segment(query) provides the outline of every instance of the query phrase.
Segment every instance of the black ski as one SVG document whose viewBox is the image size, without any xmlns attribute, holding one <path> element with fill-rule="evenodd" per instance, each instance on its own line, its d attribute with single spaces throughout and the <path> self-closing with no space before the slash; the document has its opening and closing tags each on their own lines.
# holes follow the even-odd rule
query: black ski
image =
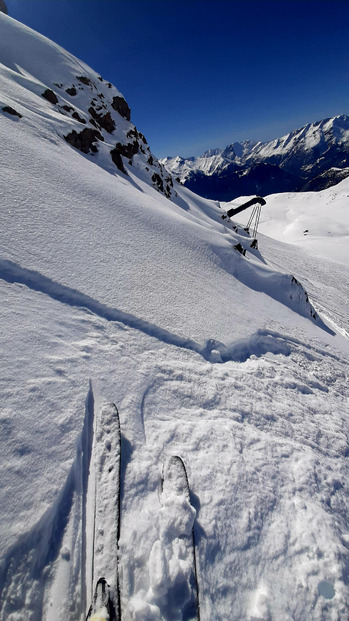
<svg viewBox="0 0 349 621">
<path fill-rule="evenodd" d="M 92 621 L 94 617 L 100 621 L 118 621 L 119 617 L 115 608 L 113 600 L 110 593 L 109 586 L 104 578 L 100 578 L 97 582 L 93 599 L 93 603 L 91 605 L 86 619 Z"/>
</svg>

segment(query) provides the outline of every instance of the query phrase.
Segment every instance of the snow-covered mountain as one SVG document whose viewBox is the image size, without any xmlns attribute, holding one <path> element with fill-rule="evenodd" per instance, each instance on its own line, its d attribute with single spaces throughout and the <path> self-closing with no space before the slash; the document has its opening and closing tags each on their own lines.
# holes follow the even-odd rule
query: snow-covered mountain
<svg viewBox="0 0 349 621">
<path fill-rule="evenodd" d="M 280 138 L 266 143 L 249 141 L 229 145 L 223 150 L 216 149 L 206 152 L 203 156 L 196 158 L 169 157 L 161 160 L 162 164 L 187 187 L 206 197 L 221 200 L 230 200 L 243 194 L 257 193 L 264 195 L 275 192 L 306 190 L 320 190 L 335 184 L 348 175 L 349 153 L 349 116 L 341 115 L 336 117 L 307 125 Z M 340 170 L 336 175 L 333 168 Z"/>
<path fill-rule="evenodd" d="M 324 193 L 302 195 L 317 224 L 300 241 L 291 235 L 282 240 L 279 227 L 303 226 L 301 204 L 289 196 L 267 198 L 264 232 L 276 237 L 261 236 L 258 251 L 243 226 L 223 218 L 226 205 L 201 198 L 171 179 L 149 151 L 146 140 L 130 121 L 129 107 L 120 92 L 86 65 L 49 40 L 0 13 L 1 254 L 0 259 L 1 324 L 0 547 L 0 617 L 2 621 L 85 620 L 89 610 L 110 621 L 118 610 L 124 620 L 195 619 L 208 620 L 344 619 L 348 608 L 348 435 L 347 418 L 348 308 L 345 302 L 349 267 L 344 253 L 329 260 L 321 250 L 331 234 L 331 244 L 342 248 L 348 236 L 348 179 Z M 275 219 L 277 203 L 283 207 Z"/>
</svg>

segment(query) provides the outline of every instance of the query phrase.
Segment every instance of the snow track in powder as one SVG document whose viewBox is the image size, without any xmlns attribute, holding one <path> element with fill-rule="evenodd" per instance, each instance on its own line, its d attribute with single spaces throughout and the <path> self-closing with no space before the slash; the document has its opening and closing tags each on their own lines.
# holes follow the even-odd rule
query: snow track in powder
<svg viewBox="0 0 349 621">
<path fill-rule="evenodd" d="M 173 456 L 168 459 L 163 468 L 161 492 L 160 527 L 160 537 L 153 545 L 149 561 L 150 582 L 154 602 L 159 607 L 163 620 L 180 619 L 188 621 L 192 619 L 200 620 L 200 615 L 194 532 L 193 528 L 196 512 L 191 504 L 188 478 L 184 464 L 180 456 Z"/>
<path fill-rule="evenodd" d="M 86 401 L 83 429 L 77 444 L 76 456 L 54 505 L 48 509 L 35 526 L 28 532 L 24 533 L 8 551 L 0 569 L 0 617 L 1 621 L 14 618 L 22 619 L 24 613 L 26 621 L 35 621 L 42 618 L 48 621 L 55 621 L 62 618 L 79 619 L 85 606 L 85 566 L 87 539 L 86 534 L 86 503 L 89 472 L 92 448 L 94 417 L 94 397 L 91 383 Z"/>
<path fill-rule="evenodd" d="M 99 611 L 95 608 L 106 599 L 100 596 L 101 588 L 108 591 L 109 621 L 120 621 L 120 599 L 118 575 L 118 545 L 120 522 L 120 426 L 118 413 L 114 404 L 104 403 L 98 408 L 91 384 L 86 402 L 84 426 L 78 443 L 76 456 L 55 505 L 48 510 L 30 532 L 24 534 L 8 552 L 0 568 L 1 597 L 0 602 L 0 620 L 4 621 L 10 618 L 25 618 L 29 621 L 35 621 L 42 618 L 51 621 L 62 619 L 85 619 L 89 607 L 89 617 Z"/>
</svg>

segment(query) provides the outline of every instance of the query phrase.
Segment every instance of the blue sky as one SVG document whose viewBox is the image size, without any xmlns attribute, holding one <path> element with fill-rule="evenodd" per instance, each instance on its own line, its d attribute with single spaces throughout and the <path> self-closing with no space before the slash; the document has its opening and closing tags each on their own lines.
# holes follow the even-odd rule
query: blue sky
<svg viewBox="0 0 349 621">
<path fill-rule="evenodd" d="M 131 107 L 133 121 L 146 136 L 153 152 L 159 157 L 167 155 L 198 155 L 208 148 L 223 147 L 232 142 L 244 139 L 271 140 L 307 123 L 349 111 L 349 2 L 344 0 L 7 0 L 8 14 L 52 39 L 86 62 L 120 89 Z"/>
</svg>

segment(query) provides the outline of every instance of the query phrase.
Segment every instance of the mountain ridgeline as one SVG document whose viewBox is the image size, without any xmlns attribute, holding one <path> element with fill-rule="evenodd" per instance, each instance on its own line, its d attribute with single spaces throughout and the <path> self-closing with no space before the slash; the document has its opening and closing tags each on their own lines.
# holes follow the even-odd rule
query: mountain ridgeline
<svg viewBox="0 0 349 621">
<path fill-rule="evenodd" d="M 280 138 L 269 142 L 259 142 L 247 141 L 232 143 L 222 150 L 214 149 L 205 152 L 202 156 L 195 158 L 168 157 L 161 160 L 167 170 L 180 179 L 182 183 L 193 191 L 207 198 L 228 201 L 242 195 L 258 194 L 265 195 L 274 193 L 298 191 L 318 191 L 334 185 L 349 175 L 349 116 L 341 115 L 307 125 Z"/>
</svg>

